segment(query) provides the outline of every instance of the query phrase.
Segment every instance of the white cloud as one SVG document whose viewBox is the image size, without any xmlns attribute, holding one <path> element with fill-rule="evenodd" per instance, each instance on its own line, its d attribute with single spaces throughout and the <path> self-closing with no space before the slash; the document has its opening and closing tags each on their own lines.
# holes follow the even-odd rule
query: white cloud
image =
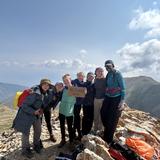
<svg viewBox="0 0 160 160">
<path fill-rule="evenodd" d="M 88 52 L 86 51 L 88 50 L 82 49 L 79 51 L 79 53 L 78 57 L 80 57 L 80 59 L 85 59 L 87 55 Z"/>
<path fill-rule="evenodd" d="M 0 62 L 0 66 L 6 67 L 17 68 L 21 69 L 22 67 L 25 68 L 32 70 L 35 69 L 41 70 L 42 72 L 47 69 L 55 73 L 73 73 L 75 74 L 80 71 L 84 71 L 85 73 L 89 71 L 94 71 L 96 67 L 96 65 L 94 64 L 86 63 L 83 61 L 79 59 L 66 59 L 62 60 L 50 59 L 52 60 L 47 60 L 40 62 L 32 62 L 26 63 L 20 64 L 22 63 L 16 62 L 6 61 Z"/>
<path fill-rule="evenodd" d="M 142 8 L 138 8 L 140 9 L 135 10 L 135 16 L 131 21 L 130 20 L 129 27 L 131 30 L 144 29 L 148 30 L 145 36 L 146 37 L 156 37 L 160 36 L 160 10 L 158 9 L 150 9 L 146 11 L 145 12 Z"/>
<path fill-rule="evenodd" d="M 81 48 L 80 53 L 85 54 L 88 52 L 84 49 L 82 49 Z"/>
<path fill-rule="evenodd" d="M 158 4 L 157 1 L 154 1 L 153 4 L 155 6 Z"/>
<path fill-rule="evenodd" d="M 141 75 L 148 75 L 159 79 L 160 81 L 160 77 L 158 78 L 160 66 L 160 41 L 156 39 L 154 39 L 141 43 L 133 43 L 135 44 L 126 43 L 122 48 L 117 51 L 117 55 L 118 53 L 120 55 L 122 64 L 121 63 L 120 69 L 128 75 L 130 76 Z"/>
<path fill-rule="evenodd" d="M 91 71 L 95 69 L 96 65 L 94 64 L 90 64 L 86 63 L 79 59 L 67 60 L 68 59 L 64 60 L 56 60 L 52 59 L 54 60 L 50 60 L 40 63 L 41 66 L 46 67 L 50 69 L 53 69 L 59 71 L 59 70 L 62 71 L 70 72 L 85 71 L 85 72 L 87 71 Z"/>
<path fill-rule="evenodd" d="M 23 63 L 22 65 L 19 63 L 15 61 L 0 61 L 0 66 L 4 67 L 5 66 L 6 67 L 19 66 L 21 65 L 22 67 Z"/>
</svg>

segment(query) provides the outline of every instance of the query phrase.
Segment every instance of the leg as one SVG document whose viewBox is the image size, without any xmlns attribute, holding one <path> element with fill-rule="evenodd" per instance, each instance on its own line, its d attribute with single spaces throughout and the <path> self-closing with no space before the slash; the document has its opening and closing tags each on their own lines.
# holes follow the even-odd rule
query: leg
<svg viewBox="0 0 160 160">
<path fill-rule="evenodd" d="M 46 121 L 48 132 L 49 130 L 49 134 L 52 135 L 52 131 L 51 122 L 51 110 L 46 110 L 48 111 L 44 111 L 45 123 Z"/>
<path fill-rule="evenodd" d="M 41 139 L 40 141 L 41 131 L 41 118 L 38 118 L 33 124 L 33 128 L 34 132 L 33 139 L 34 148 L 37 153 L 40 153 L 42 148 L 41 147 L 40 145 L 41 141 L 40 143 Z"/>
<path fill-rule="evenodd" d="M 67 117 L 67 124 L 68 128 L 69 138 L 70 143 L 73 142 L 73 116 L 69 116 L 71 117 Z"/>
<path fill-rule="evenodd" d="M 65 138 L 65 119 L 66 117 L 62 114 L 59 113 L 60 126 L 61 132 L 61 141 L 58 147 L 59 148 L 63 147 L 65 144 L 66 143 Z"/>
<path fill-rule="evenodd" d="M 87 117 L 88 119 L 87 115 L 88 117 L 87 108 L 89 106 L 83 105 L 83 112 L 82 125 L 82 134 L 84 135 L 88 134 L 86 133 L 87 131 L 86 132 L 87 128 L 87 124 L 88 126 L 87 121 L 88 120 Z"/>
<path fill-rule="evenodd" d="M 52 132 L 51 119 L 51 110 L 46 110 L 48 111 L 44 111 L 44 115 L 47 126 L 47 128 L 49 132 L 50 136 L 50 140 L 54 142 L 56 142 L 56 138 L 54 136 Z"/>
<path fill-rule="evenodd" d="M 100 115 L 100 111 L 102 106 L 103 100 L 104 99 L 95 99 L 94 102 L 94 129 L 95 133 L 97 130 L 101 130 L 102 128 L 102 123 Z"/>
<path fill-rule="evenodd" d="M 30 132 L 29 132 L 26 134 L 22 133 L 22 139 L 21 137 L 22 141 L 22 152 L 29 148 L 30 148 L 29 138 Z"/>
<path fill-rule="evenodd" d="M 74 130 L 76 130 L 77 128 L 78 136 L 81 137 L 80 123 L 80 117 L 81 105 L 75 105 L 74 108 Z"/>
<path fill-rule="evenodd" d="M 110 107 L 109 108 L 110 102 L 108 97 L 105 97 L 105 98 L 102 105 L 100 112 L 101 120 L 104 127 L 106 127 L 107 121 L 108 123 L 108 117 L 110 116 L 110 112 L 112 111 L 109 111 Z"/>
<path fill-rule="evenodd" d="M 34 136 L 33 135 L 34 140 L 33 141 L 34 145 L 39 145 L 41 133 L 41 119 L 40 118 L 36 120 L 33 124 Z"/>
<path fill-rule="evenodd" d="M 116 129 L 120 115 L 121 115 L 121 111 L 117 110 L 119 109 L 117 108 L 120 101 L 120 97 L 117 97 L 113 98 L 109 98 L 109 104 L 108 109 L 104 110 L 106 111 L 103 110 L 103 112 L 107 113 L 104 115 L 107 117 L 105 121 L 104 122 L 105 129 L 104 134 L 104 139 L 107 143 L 111 143 L 113 140 L 114 133 Z"/>
<path fill-rule="evenodd" d="M 29 136 L 30 132 L 26 133 L 28 134 L 23 134 L 22 132 L 22 155 L 28 158 L 32 158 L 33 156 L 32 150 L 30 148 L 29 140 Z"/>
<path fill-rule="evenodd" d="M 113 98 L 111 101 L 111 110 L 110 114 L 111 114 L 108 125 L 108 136 L 107 140 L 109 143 L 113 141 L 114 134 L 118 123 L 119 118 L 121 115 L 121 111 L 119 111 L 117 107 L 118 107 L 120 101 L 120 97 L 115 97 L 117 98 Z"/>
<path fill-rule="evenodd" d="M 94 113 L 94 105 L 89 105 L 87 110 L 88 116 L 88 123 L 87 134 L 91 131 L 93 123 Z"/>
<path fill-rule="evenodd" d="M 63 114 L 59 114 L 60 125 L 61 133 L 61 139 L 65 141 L 65 116 Z"/>
<path fill-rule="evenodd" d="M 84 105 L 83 108 L 83 112 L 82 127 L 82 131 L 83 135 L 87 135 L 91 130 L 93 122 L 93 112 L 94 106 L 92 105 Z"/>
<path fill-rule="evenodd" d="M 102 130 L 103 128 L 103 126 L 100 113 L 104 99 L 100 99 L 98 103 L 98 127 L 97 125 L 98 129 L 98 130 Z"/>
</svg>

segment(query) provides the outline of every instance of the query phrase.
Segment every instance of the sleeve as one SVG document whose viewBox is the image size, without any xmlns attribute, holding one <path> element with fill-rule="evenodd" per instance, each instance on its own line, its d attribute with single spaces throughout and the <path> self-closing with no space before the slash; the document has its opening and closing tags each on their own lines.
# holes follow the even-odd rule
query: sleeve
<svg viewBox="0 0 160 160">
<path fill-rule="evenodd" d="M 55 94 L 54 95 L 56 99 L 55 100 L 51 100 L 51 101 L 47 107 L 46 106 L 45 110 L 51 110 L 49 109 L 53 108 L 53 111 L 61 100 L 62 99 L 62 95 L 63 91 Z"/>
<path fill-rule="evenodd" d="M 21 106 L 23 111 L 29 114 L 34 114 L 34 113 L 36 110 L 32 107 L 35 101 L 36 97 L 36 95 L 34 94 L 30 94 L 32 95 L 27 96 L 22 105 L 23 106 Z"/>
<path fill-rule="evenodd" d="M 119 71 L 118 74 L 118 83 L 121 90 L 121 100 L 124 100 L 125 99 L 126 89 L 124 78 L 123 78 L 121 73 Z"/>
</svg>

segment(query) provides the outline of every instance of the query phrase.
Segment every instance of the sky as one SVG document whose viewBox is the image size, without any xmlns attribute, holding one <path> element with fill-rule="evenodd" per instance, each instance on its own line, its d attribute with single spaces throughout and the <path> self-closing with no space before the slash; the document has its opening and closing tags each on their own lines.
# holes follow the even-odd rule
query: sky
<svg viewBox="0 0 160 160">
<path fill-rule="evenodd" d="M 32 0 L 0 0 L 0 82 L 11 83 L 29 86 L 39 83 L 40 79 L 46 77 L 52 80 L 53 83 L 61 81 L 63 74 L 70 73 L 73 79 L 76 78 L 76 73 L 82 71 L 86 73 L 90 71 L 94 72 L 96 67 L 104 67 L 104 62 L 109 59 L 113 60 L 117 69 L 121 71 L 124 77 L 132 77 L 142 75 L 149 76 L 160 82 L 159 69 L 160 71 L 160 2 L 151 0 L 125 0 L 121 1 L 113 0 Z"/>
</svg>

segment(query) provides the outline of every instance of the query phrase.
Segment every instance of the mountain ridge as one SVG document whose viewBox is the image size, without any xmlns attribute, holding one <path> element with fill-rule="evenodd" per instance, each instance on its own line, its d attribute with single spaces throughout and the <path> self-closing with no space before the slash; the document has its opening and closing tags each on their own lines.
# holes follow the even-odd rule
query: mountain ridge
<svg viewBox="0 0 160 160">
<path fill-rule="evenodd" d="M 160 87 L 160 82 L 157 81 L 150 77 L 144 76 L 139 76 L 135 77 L 129 77 L 125 78 L 126 86 L 126 102 L 130 107 L 141 110 L 147 112 L 151 113 L 153 116 L 160 117 L 160 91 L 159 93 Z M 25 89 L 27 87 L 20 85 L 12 84 L 8 83 L 0 82 L 0 102 L 8 106 L 12 107 L 12 103 L 14 95 L 15 95 L 16 91 L 20 91 Z"/>
</svg>

